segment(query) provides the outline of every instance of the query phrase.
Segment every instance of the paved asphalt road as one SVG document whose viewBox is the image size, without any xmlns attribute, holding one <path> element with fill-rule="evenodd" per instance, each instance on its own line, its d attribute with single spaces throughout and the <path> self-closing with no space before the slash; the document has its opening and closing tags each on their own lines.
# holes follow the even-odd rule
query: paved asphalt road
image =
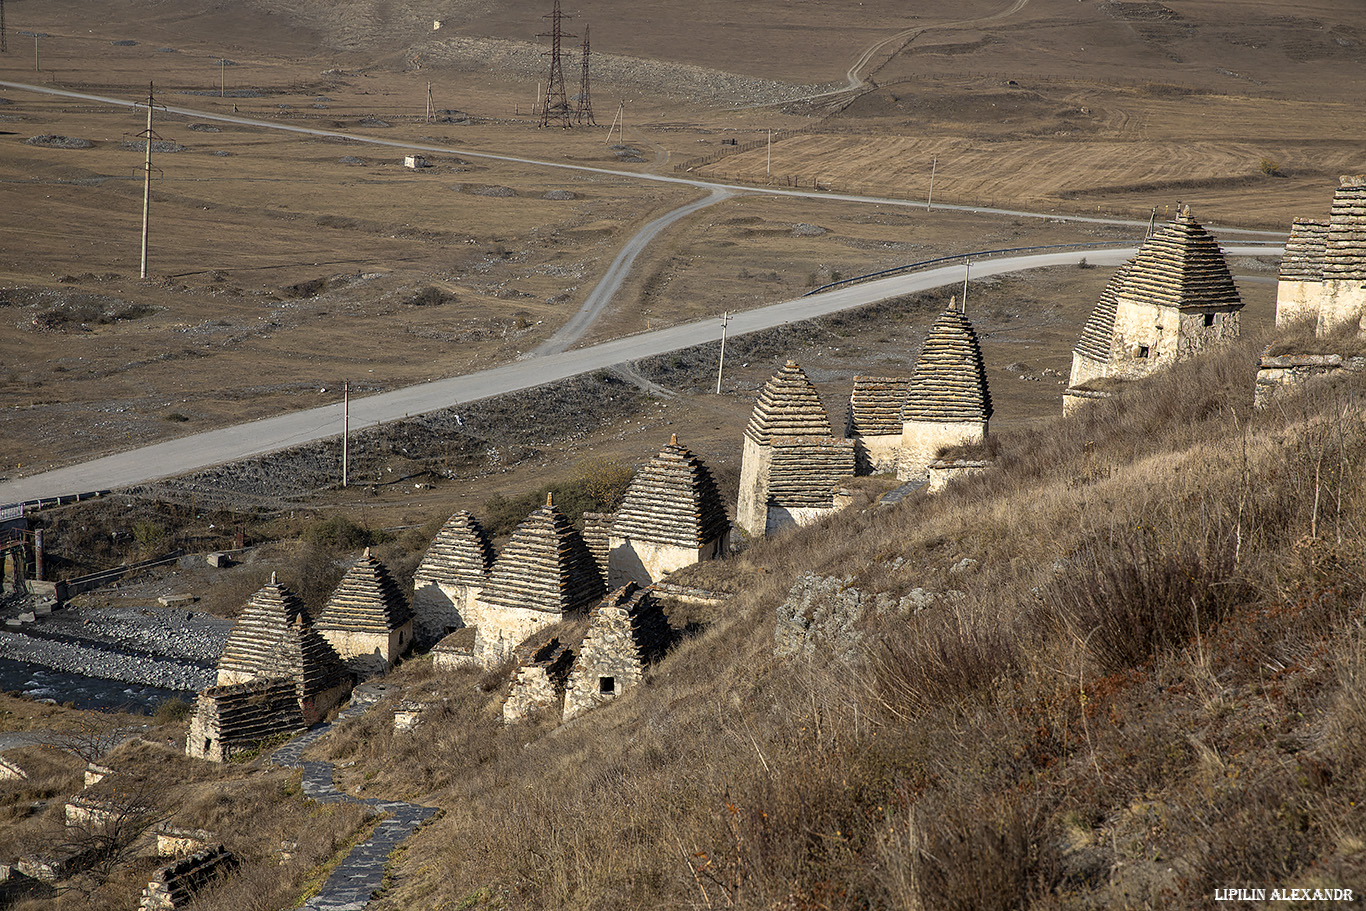
<svg viewBox="0 0 1366 911">
<path fill-rule="evenodd" d="M 340 402 L 138 448 L 76 465 L 0 483 L 0 504 L 142 483 L 338 435 L 343 422 Z M 719 339 L 720 320 L 713 318 L 613 340 L 589 347 L 536 357 L 471 374 L 428 382 L 350 401 L 353 425 L 362 427 L 554 382 L 579 374 Z M 804 320 L 914 292 L 959 285 L 965 276 L 963 265 L 952 265 L 868 282 L 734 314 L 728 331 L 732 335 L 746 334 L 790 322 Z M 1116 266 L 1137 252 L 1132 249 L 1090 249 L 974 261 L 972 278 L 1075 263 L 1082 257 L 1097 265 Z M 1281 252 L 1276 247 L 1226 247 L 1228 255 L 1273 255 Z"/>
</svg>

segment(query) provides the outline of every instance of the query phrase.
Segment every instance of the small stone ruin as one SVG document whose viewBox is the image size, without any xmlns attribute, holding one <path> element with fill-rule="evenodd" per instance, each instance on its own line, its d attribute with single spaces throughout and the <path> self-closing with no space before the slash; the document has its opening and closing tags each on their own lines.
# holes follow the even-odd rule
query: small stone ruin
<svg viewBox="0 0 1366 911">
<path fill-rule="evenodd" d="M 221 845 L 201 850 L 173 861 L 157 869 L 141 896 L 139 911 L 175 911 L 191 906 L 200 891 L 232 871 L 237 865 L 237 859 Z"/>
<path fill-rule="evenodd" d="M 284 734 L 306 729 L 294 681 L 286 678 L 268 678 L 206 688 L 197 697 L 187 736 L 186 754 L 190 756 L 217 762 L 227 762 L 238 754 L 255 748 L 260 742 Z"/>
<path fill-rule="evenodd" d="M 586 632 L 581 638 L 556 636 L 524 649 L 502 710 L 505 723 L 514 723 L 542 713 L 553 712 L 566 722 L 615 698 L 640 683 L 648 666 L 661 658 L 671 643 L 673 634 L 651 589 L 628 583 L 609 594 L 589 613 Z"/>
<path fill-rule="evenodd" d="M 360 558 L 348 569 L 315 622 L 314 627 L 333 648 L 351 670 L 361 676 L 370 676 L 387 671 L 413 644 L 413 615 L 402 593 L 384 565 L 372 556 L 368 546 Z"/>
<path fill-rule="evenodd" d="M 1116 270 L 1091 315 L 1075 348 L 1068 390 L 1064 394 L 1064 414 L 1070 413 L 1089 399 L 1105 397 L 1105 380 L 1136 380 L 1180 360 L 1195 356 L 1206 346 L 1239 337 L 1240 313 L 1243 305 L 1219 244 L 1184 207 L 1173 221 L 1158 228 L 1147 237 L 1135 257 Z"/>
<path fill-rule="evenodd" d="M 613 593 L 590 612 L 588 630 L 574 660 L 566 688 L 562 720 L 568 721 L 589 710 L 616 698 L 624 691 L 640 683 L 648 666 L 661 658 L 671 642 L 672 632 L 651 591 L 628 584 Z"/>
</svg>

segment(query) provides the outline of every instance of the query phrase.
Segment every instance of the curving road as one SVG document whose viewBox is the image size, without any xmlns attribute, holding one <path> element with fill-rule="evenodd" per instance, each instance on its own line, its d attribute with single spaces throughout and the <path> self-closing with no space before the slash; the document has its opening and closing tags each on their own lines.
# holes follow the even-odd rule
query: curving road
<svg viewBox="0 0 1366 911">
<path fill-rule="evenodd" d="M 12 503 L 76 492 L 133 485 L 270 452 L 338 435 L 342 426 L 342 404 L 336 403 L 172 440 L 0 484 L 0 503 Z M 616 339 L 593 346 L 528 359 L 470 374 L 411 386 L 350 401 L 352 419 L 356 427 L 393 420 L 562 380 L 580 374 L 719 339 L 719 321 L 709 318 L 664 329 Z M 790 322 L 805 320 L 910 293 L 962 284 L 965 267 L 953 265 L 873 281 L 733 314 L 728 331 L 732 335 L 747 334 Z M 1078 250 L 976 261 L 972 265 L 973 278 L 1076 263 L 1082 257 L 1097 265 L 1116 266 L 1135 254 L 1136 248 Z M 1260 246 L 1225 247 L 1228 255 L 1269 255 L 1281 252 L 1279 248 Z"/>
<path fill-rule="evenodd" d="M 613 261 L 603 277 L 590 293 L 579 311 L 541 345 L 532 351 L 530 356 L 541 356 L 562 352 L 583 336 L 610 302 L 628 274 L 636 258 L 662 230 L 680 219 L 733 196 L 733 192 L 718 187 L 707 198 L 680 207 L 650 222 L 628 241 Z"/>
</svg>

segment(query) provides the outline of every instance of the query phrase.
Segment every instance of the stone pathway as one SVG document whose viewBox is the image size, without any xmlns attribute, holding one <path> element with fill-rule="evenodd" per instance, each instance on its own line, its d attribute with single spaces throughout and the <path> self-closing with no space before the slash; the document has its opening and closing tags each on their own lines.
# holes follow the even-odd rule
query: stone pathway
<svg viewBox="0 0 1366 911">
<path fill-rule="evenodd" d="M 303 750 L 334 727 L 361 716 L 382 698 L 387 688 L 384 683 L 372 682 L 355 688 L 349 706 L 331 723 L 318 726 L 296 737 L 272 755 L 269 761 L 275 765 L 303 770 L 303 789 L 305 796 L 323 803 L 350 802 L 365 805 L 373 815 L 385 815 L 368 840 L 354 847 L 327 879 L 319 893 L 301 906 L 304 911 L 362 911 L 382 884 L 388 856 L 437 812 L 437 808 L 375 798 L 357 799 L 335 787 L 332 763 L 302 760 Z"/>
<path fill-rule="evenodd" d="M 880 499 L 878 506 L 892 506 L 899 502 L 910 493 L 921 488 L 929 482 L 925 479 L 920 479 L 905 483 L 891 490 Z"/>
</svg>

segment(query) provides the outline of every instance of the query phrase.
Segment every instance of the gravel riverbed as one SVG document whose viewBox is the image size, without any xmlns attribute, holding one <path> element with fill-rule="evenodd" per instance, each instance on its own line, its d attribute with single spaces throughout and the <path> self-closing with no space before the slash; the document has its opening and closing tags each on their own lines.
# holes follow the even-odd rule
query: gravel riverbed
<svg viewBox="0 0 1366 911">
<path fill-rule="evenodd" d="M 18 627 L 0 626 L 0 658 L 88 677 L 180 691 L 196 691 L 214 683 L 216 657 L 220 653 L 232 626 L 230 621 L 187 610 L 147 606 L 59 610 Z"/>
</svg>

